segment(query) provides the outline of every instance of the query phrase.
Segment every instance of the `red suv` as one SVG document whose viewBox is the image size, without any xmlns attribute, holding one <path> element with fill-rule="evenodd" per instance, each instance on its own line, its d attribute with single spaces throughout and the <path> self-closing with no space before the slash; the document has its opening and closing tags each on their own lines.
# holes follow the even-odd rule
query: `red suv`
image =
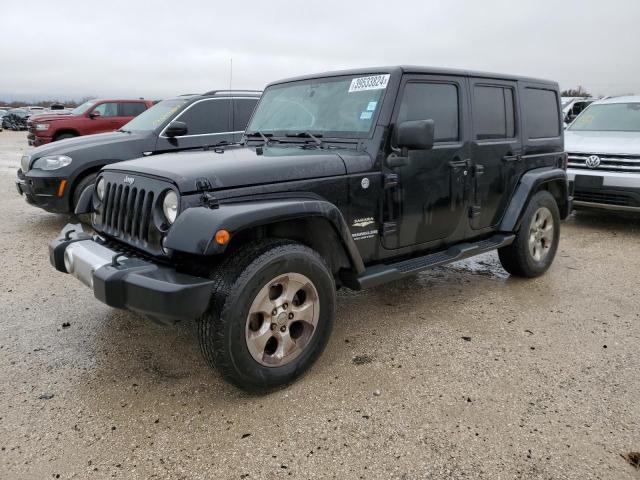
<svg viewBox="0 0 640 480">
<path fill-rule="evenodd" d="M 133 100 L 93 99 L 88 101 L 77 107 L 70 112 L 61 114 L 49 113 L 35 115 L 30 118 L 28 124 L 28 144 L 34 146 L 39 146 L 54 141 L 80 136 L 117 130 L 155 103 L 150 100 L 139 99 Z"/>
</svg>

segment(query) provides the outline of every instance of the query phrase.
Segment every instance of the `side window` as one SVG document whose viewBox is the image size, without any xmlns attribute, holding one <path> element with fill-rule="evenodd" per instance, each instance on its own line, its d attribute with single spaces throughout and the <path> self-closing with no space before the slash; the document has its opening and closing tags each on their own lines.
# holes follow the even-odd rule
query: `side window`
<svg viewBox="0 0 640 480">
<path fill-rule="evenodd" d="M 455 141 L 459 139 L 459 98 L 457 85 L 442 83 L 436 83 L 408 82 L 405 87 L 398 115 L 397 124 L 404 121 L 434 119 L 435 135 L 435 142 Z"/>
<path fill-rule="evenodd" d="M 124 116 L 129 117 L 129 116 L 134 117 L 146 110 L 146 105 L 141 102 L 127 102 L 120 104 L 120 116 Z"/>
<path fill-rule="evenodd" d="M 95 112 L 99 112 L 102 117 L 114 117 L 118 116 L 118 104 L 114 102 L 106 102 L 108 103 L 103 103 L 99 105 L 92 110 Z"/>
<path fill-rule="evenodd" d="M 538 88 L 527 87 L 524 91 L 523 109 L 527 132 L 527 138 L 534 139 L 556 137 L 561 135 L 559 119 L 559 105 L 556 91 Z"/>
<path fill-rule="evenodd" d="M 515 120 L 513 90 L 507 87 L 489 86 L 484 86 L 478 85 L 474 87 L 473 110 L 473 122 L 477 140 L 512 138 L 515 136 Z"/>
<path fill-rule="evenodd" d="M 198 101 L 187 108 L 184 113 L 180 115 L 175 119 L 186 123 L 188 130 L 187 135 L 197 135 L 230 132 L 231 102 L 229 98 Z"/>
<path fill-rule="evenodd" d="M 243 131 L 246 129 L 247 125 L 257 103 L 257 99 L 234 99 L 234 112 L 233 131 Z"/>
</svg>

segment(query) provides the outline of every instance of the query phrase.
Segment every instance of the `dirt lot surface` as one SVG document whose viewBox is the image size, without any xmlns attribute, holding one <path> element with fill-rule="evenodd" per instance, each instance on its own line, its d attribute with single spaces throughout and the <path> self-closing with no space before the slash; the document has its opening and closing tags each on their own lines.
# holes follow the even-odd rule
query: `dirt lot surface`
<svg viewBox="0 0 640 480">
<path fill-rule="evenodd" d="M 26 205 L 13 186 L 20 151 L 26 148 L 25 133 L 0 132 L 0 194 L 3 202 L 0 223 L 0 366 L 0 479 L 83 478 L 240 478 L 562 479 L 640 479 L 640 473 L 621 456 L 640 449 L 640 292 L 640 219 L 580 213 L 564 223 L 559 253 L 549 273 L 530 282 L 507 277 L 493 254 L 361 293 L 340 291 L 337 324 L 327 350 L 309 374 L 289 388 L 264 396 L 249 396 L 223 382 L 202 360 L 188 324 L 159 327 L 136 315 L 103 306 L 79 281 L 53 270 L 48 261 L 47 243 L 68 220 Z"/>
</svg>

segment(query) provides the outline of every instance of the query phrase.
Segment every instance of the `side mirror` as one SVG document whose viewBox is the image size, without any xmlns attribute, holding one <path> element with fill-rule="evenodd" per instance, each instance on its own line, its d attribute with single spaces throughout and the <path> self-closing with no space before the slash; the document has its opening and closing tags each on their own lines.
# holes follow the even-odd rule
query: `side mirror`
<svg viewBox="0 0 640 480">
<path fill-rule="evenodd" d="M 164 132 L 165 136 L 172 138 L 174 137 L 186 135 L 189 131 L 185 122 L 177 121 L 172 121 L 166 128 Z"/>
<path fill-rule="evenodd" d="M 400 148 L 408 150 L 428 150 L 434 147 L 434 120 L 425 120 L 405 121 L 399 124 L 397 132 L 397 143 Z"/>
<path fill-rule="evenodd" d="M 93 119 L 100 117 L 101 115 L 100 111 L 94 110 L 89 114 L 89 116 L 92 120 Z"/>
</svg>

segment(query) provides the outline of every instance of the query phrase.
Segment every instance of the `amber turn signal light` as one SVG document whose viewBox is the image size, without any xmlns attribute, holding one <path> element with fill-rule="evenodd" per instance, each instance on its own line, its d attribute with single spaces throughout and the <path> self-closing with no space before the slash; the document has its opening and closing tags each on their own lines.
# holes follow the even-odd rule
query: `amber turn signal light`
<svg viewBox="0 0 640 480">
<path fill-rule="evenodd" d="M 215 239 L 216 243 L 220 245 L 224 245 L 228 243 L 230 239 L 230 234 L 227 230 L 223 229 L 221 229 L 217 231 L 215 235 Z"/>
<path fill-rule="evenodd" d="M 67 181 L 68 180 L 64 179 L 60 181 L 59 187 L 57 192 L 57 196 L 60 197 L 61 197 L 64 195 L 64 191 L 66 186 Z"/>
</svg>

